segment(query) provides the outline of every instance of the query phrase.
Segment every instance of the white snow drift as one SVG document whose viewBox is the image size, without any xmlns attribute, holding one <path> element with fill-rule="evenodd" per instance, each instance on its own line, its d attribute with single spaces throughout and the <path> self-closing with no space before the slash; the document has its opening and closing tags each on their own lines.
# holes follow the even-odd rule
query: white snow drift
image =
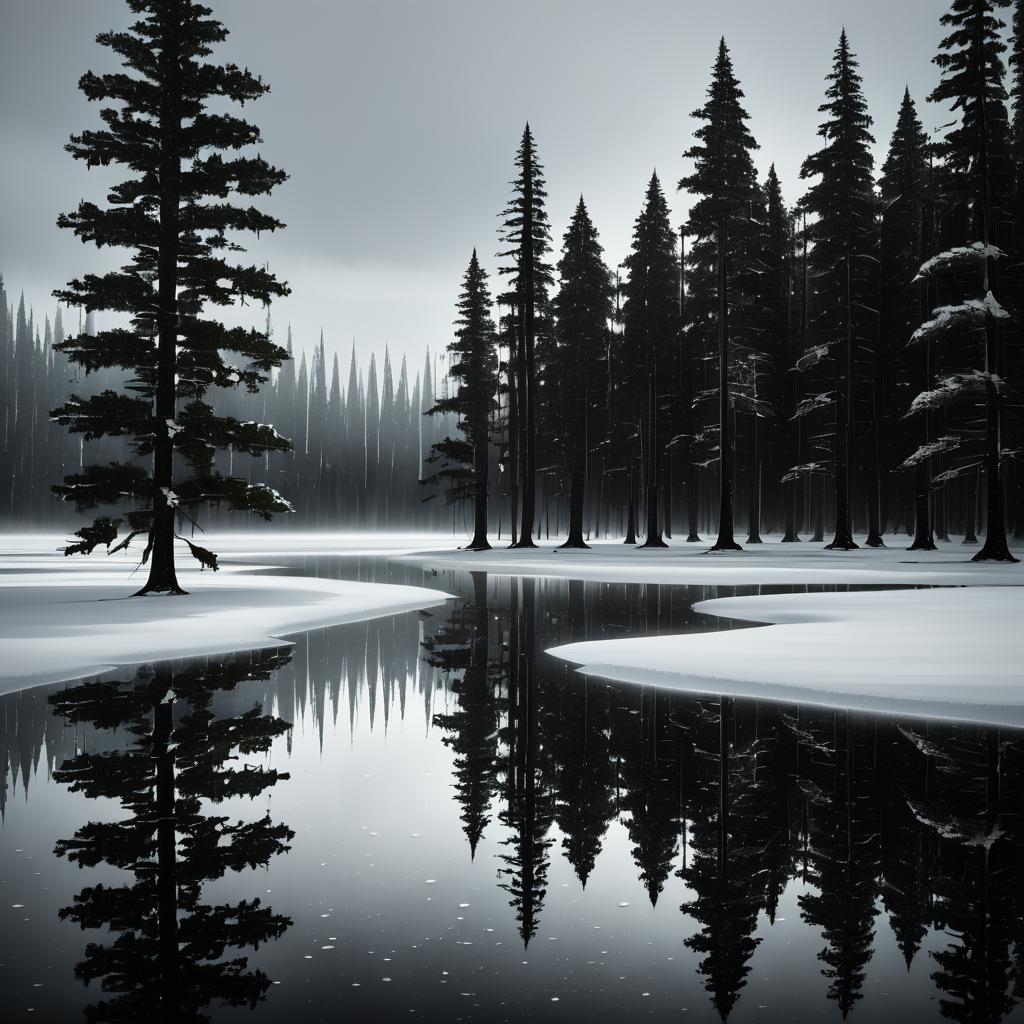
<svg viewBox="0 0 1024 1024">
<path fill-rule="evenodd" d="M 695 610 L 724 618 L 772 624 L 761 627 L 694 634 L 577 643 L 553 648 L 548 653 L 579 665 L 582 673 L 626 682 L 654 684 L 699 693 L 754 697 L 792 702 L 1024 726 L 1024 587 L 972 587 L 928 590 L 794 594 L 716 599 L 695 604 Z"/>
<path fill-rule="evenodd" d="M 179 577 L 188 596 L 129 598 L 143 578 L 129 578 L 126 564 L 97 571 L 94 558 L 72 569 L 37 568 L 0 574 L 0 692 L 88 675 L 120 665 L 281 645 L 283 636 L 311 629 L 443 604 L 448 595 L 424 588 L 279 575 L 181 572 Z"/>
</svg>

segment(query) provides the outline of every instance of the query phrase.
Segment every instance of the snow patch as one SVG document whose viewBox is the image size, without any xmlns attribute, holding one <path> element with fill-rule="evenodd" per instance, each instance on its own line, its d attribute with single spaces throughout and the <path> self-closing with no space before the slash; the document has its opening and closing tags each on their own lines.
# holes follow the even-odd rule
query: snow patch
<svg viewBox="0 0 1024 1024">
<path fill-rule="evenodd" d="M 1019 627 L 1024 611 L 1024 587 L 978 587 L 899 591 L 795 594 L 713 599 L 693 605 L 696 611 L 724 618 L 769 624 L 760 628 L 576 643 L 553 648 L 547 653 L 579 665 L 583 674 L 627 682 L 660 685 L 688 692 L 736 696 L 1024 727 L 1024 684 Z"/>
</svg>

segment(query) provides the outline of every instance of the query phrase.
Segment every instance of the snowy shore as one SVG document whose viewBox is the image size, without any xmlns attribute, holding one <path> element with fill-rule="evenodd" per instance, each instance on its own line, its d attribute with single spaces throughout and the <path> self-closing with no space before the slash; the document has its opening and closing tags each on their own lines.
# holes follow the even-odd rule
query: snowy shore
<svg viewBox="0 0 1024 1024">
<path fill-rule="evenodd" d="M 581 673 L 620 681 L 664 686 L 688 692 L 745 697 L 1024 727 L 1024 645 L 1019 628 L 1024 616 L 1024 588 L 1006 586 L 863 592 L 794 594 L 723 598 L 696 603 L 695 610 L 717 617 L 765 624 L 757 628 L 579 643 L 552 648 L 548 653 L 578 665 Z"/>
<path fill-rule="evenodd" d="M 482 553 L 437 546 L 399 557 L 434 566 L 449 566 L 501 575 L 550 576 L 607 582 L 735 586 L 756 585 L 908 585 L 945 586 L 974 585 L 1024 586 L 1024 549 L 1015 552 L 1021 564 L 972 563 L 970 559 L 980 545 L 964 545 L 957 541 L 939 542 L 938 551 L 906 551 L 909 540 L 903 536 L 888 541 L 891 546 L 882 549 L 862 548 L 852 551 L 826 551 L 821 543 L 782 544 L 776 535 L 759 545 L 745 545 L 742 552 L 709 552 L 710 542 L 689 544 L 677 539 L 661 550 L 624 545 L 621 540 L 593 541 L 589 550 L 559 550 L 552 541 L 542 541 L 535 550 L 509 550 L 505 541 Z"/>
<path fill-rule="evenodd" d="M 230 567 L 214 573 L 182 569 L 178 576 L 188 596 L 129 598 L 144 580 L 144 570 L 136 571 L 137 557 L 105 556 L 65 559 L 57 553 L 53 536 L 0 536 L 0 693 L 96 673 L 118 666 L 179 657 L 207 655 L 282 645 L 286 636 L 310 629 L 435 606 L 444 602 L 448 595 L 424 588 L 260 573 L 260 566 Z"/>
</svg>

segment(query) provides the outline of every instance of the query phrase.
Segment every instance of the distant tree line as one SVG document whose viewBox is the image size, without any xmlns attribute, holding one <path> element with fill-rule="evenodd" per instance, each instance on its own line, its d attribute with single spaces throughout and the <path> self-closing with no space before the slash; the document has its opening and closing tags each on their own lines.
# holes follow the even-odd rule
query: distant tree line
<svg viewBox="0 0 1024 1024">
<path fill-rule="evenodd" d="M 290 519 L 298 527 L 355 528 L 463 529 L 462 510 L 429 500 L 430 490 L 419 485 L 431 447 L 450 426 L 447 417 L 425 417 L 426 410 L 449 399 L 448 355 L 427 353 L 422 367 L 411 380 L 404 357 L 396 376 L 389 352 L 361 363 L 353 350 L 343 374 L 338 354 L 330 355 L 322 338 L 310 354 L 291 359 L 293 343 L 289 330 L 285 347 L 289 356 L 271 382 L 258 391 L 215 389 L 213 403 L 219 412 L 246 423 L 275 424 L 292 442 L 293 450 L 254 457 L 230 448 L 215 455 L 215 470 L 251 482 L 262 479 L 282 494 L 301 496 Z M 76 336 L 94 336 L 95 316 L 59 306 L 41 322 L 21 298 L 13 300 L 0 277 L 0 490 L 4 517 L 17 526 L 66 528 L 76 520 L 71 509 L 54 497 L 51 484 L 95 461 L 132 461 L 133 454 L 121 436 L 84 439 L 53 422 L 50 415 L 72 390 L 83 396 L 98 395 L 124 382 L 123 372 L 104 368 L 85 375 L 58 347 L 71 333 L 65 325 L 70 320 Z M 203 526 L 237 526 L 238 520 L 225 509 L 212 508 Z"/>
</svg>

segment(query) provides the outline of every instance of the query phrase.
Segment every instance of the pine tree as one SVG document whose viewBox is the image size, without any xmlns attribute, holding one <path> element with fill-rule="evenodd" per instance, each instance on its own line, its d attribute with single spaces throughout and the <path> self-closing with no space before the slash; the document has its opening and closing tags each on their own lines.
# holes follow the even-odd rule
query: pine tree
<svg viewBox="0 0 1024 1024">
<path fill-rule="evenodd" d="M 719 532 L 713 550 L 739 550 L 734 538 L 734 442 L 732 426 L 733 402 L 730 387 L 733 306 L 740 308 L 739 295 L 748 284 L 752 205 L 761 201 L 751 153 L 758 148 L 746 124 L 748 116 L 742 105 L 743 95 L 724 38 L 720 41 L 705 105 L 690 115 L 703 123 L 694 132 L 696 143 L 683 154 L 695 163 L 691 173 L 680 180 L 678 188 L 700 197 L 691 208 L 687 234 L 695 238 L 690 250 L 688 317 L 690 338 L 710 351 L 717 346 L 718 458 L 720 491 Z"/>
<path fill-rule="evenodd" d="M 818 219 L 812 225 L 812 270 L 816 283 L 813 326 L 820 340 L 820 354 L 832 362 L 834 392 L 830 397 L 833 408 L 832 467 L 835 496 L 835 535 L 828 549 L 853 549 L 851 486 L 854 452 L 855 354 L 859 345 L 872 345 L 876 328 L 877 268 L 871 123 L 861 86 L 861 78 L 844 29 L 835 52 L 832 72 L 827 77 L 826 102 L 818 109 L 827 116 L 817 132 L 825 141 L 824 147 L 808 157 L 801 167 L 801 178 L 814 180 L 803 201 L 805 208 Z"/>
<path fill-rule="evenodd" d="M 1001 329 L 1011 317 L 999 302 L 1001 290 L 996 261 L 1013 245 L 1012 212 L 1013 175 L 1002 54 L 1006 48 L 999 34 L 1005 24 L 994 13 L 1009 6 L 1009 0 L 955 0 L 941 21 L 949 30 L 934 61 L 942 70 L 942 79 L 929 99 L 949 105 L 958 116 L 939 147 L 948 184 L 943 199 L 953 209 L 960 242 L 927 262 L 921 269 L 922 278 L 967 277 L 968 296 L 959 303 L 940 307 L 914 334 L 915 341 L 927 344 L 952 337 L 960 342 L 960 365 L 977 361 L 975 340 L 983 338 L 982 368 L 953 372 L 916 397 L 910 411 L 918 413 L 960 402 L 984 406 L 983 454 L 938 475 L 935 481 L 944 482 L 983 465 L 986 479 L 987 516 L 985 542 L 974 561 L 1016 561 L 1007 544 L 1004 504 L 1002 422 L 1006 388 L 1003 378 Z M 940 451 L 955 451 L 965 446 L 973 432 L 970 423 L 943 441 Z"/>
<path fill-rule="evenodd" d="M 926 238 L 930 234 L 928 182 L 928 141 L 908 89 L 904 95 L 886 159 L 882 166 L 879 187 L 882 210 L 880 256 L 881 298 L 878 360 L 885 378 L 875 381 L 880 393 L 875 396 L 885 410 L 879 440 L 881 450 L 887 450 L 900 433 L 894 419 L 900 404 L 898 386 L 910 383 L 910 375 L 928 388 L 931 375 L 930 354 L 927 349 L 910 374 L 901 372 L 908 340 L 921 321 L 927 298 L 926 285 L 913 286 L 925 250 Z M 929 460 L 924 457 L 914 460 L 915 535 L 910 550 L 935 549 L 932 533 Z M 923 416 L 920 443 L 926 445 L 931 441 L 929 417 Z"/>
<path fill-rule="evenodd" d="M 457 392 L 438 399 L 428 411 L 430 415 L 444 414 L 455 415 L 461 438 L 448 437 L 435 443 L 428 462 L 440 461 L 443 465 L 429 480 L 439 479 L 448 483 L 448 501 L 472 499 L 474 507 L 474 535 L 468 547 L 472 550 L 488 550 L 490 546 L 487 536 L 488 522 L 489 454 L 491 417 L 496 405 L 498 378 L 496 328 L 490 313 L 491 303 L 487 273 L 480 267 L 475 248 L 463 279 L 463 288 L 458 301 L 455 338 L 448 347 L 452 362 L 450 372 L 459 385 Z"/>
<path fill-rule="evenodd" d="M 658 178 L 655 172 L 649 182 L 643 207 L 634 224 L 632 248 L 624 263 L 629 277 L 623 288 L 625 299 L 622 310 L 626 345 L 636 363 L 632 386 L 645 459 L 644 476 L 647 529 L 644 547 L 665 547 L 659 521 L 660 499 L 665 460 L 664 413 L 659 382 L 672 381 L 671 366 L 679 330 L 678 301 L 678 262 L 675 234 L 671 226 L 667 204 Z"/>
<path fill-rule="evenodd" d="M 514 321 L 514 352 L 510 356 L 514 369 L 517 430 L 512 442 L 515 447 L 514 462 L 518 468 L 521 511 L 516 547 L 535 547 L 533 537 L 536 506 L 537 370 L 535 349 L 538 332 L 543 328 L 537 313 L 545 305 L 547 290 L 552 282 L 550 270 L 544 259 L 552 247 L 545 205 L 546 194 L 542 168 L 538 161 L 533 137 L 528 123 L 523 132 L 515 163 L 519 173 L 512 184 L 513 196 L 503 214 L 501 241 L 512 247 L 498 254 L 503 258 L 511 258 L 512 262 L 500 269 L 509 278 L 508 291 L 497 300 L 511 309 Z"/>
<path fill-rule="evenodd" d="M 67 545 L 66 553 L 91 552 L 98 544 L 111 545 L 125 521 L 130 532 L 119 548 L 141 533 L 148 536 L 144 557 L 150 557 L 150 577 L 140 593 L 181 593 L 174 569 L 175 516 L 208 502 L 267 517 L 291 508 L 272 488 L 213 472 L 213 449 L 228 447 L 255 455 L 287 448 L 288 442 L 269 426 L 217 415 L 204 399 L 212 386 L 257 389 L 287 354 L 258 330 L 230 329 L 204 315 L 204 308 L 251 300 L 266 304 L 289 291 L 267 269 L 229 264 L 224 251 L 238 248 L 226 236 L 240 230 L 271 231 L 283 226 L 274 217 L 227 200 L 267 194 L 287 176 L 259 157 L 236 156 L 236 151 L 261 139 L 255 126 L 210 106 L 254 100 L 269 90 L 261 80 L 234 65 L 215 65 L 204 60 L 228 33 L 196 0 L 127 0 L 132 13 L 141 17 L 125 32 L 102 32 L 97 41 L 122 58 L 124 73 L 82 76 L 80 87 L 89 100 L 113 102 L 100 112 L 106 128 L 73 135 L 67 151 L 90 166 L 126 165 L 133 175 L 110 190 L 107 208 L 85 201 L 57 222 L 86 241 L 132 249 L 132 260 L 118 272 L 77 278 L 56 295 L 67 304 L 128 313 L 132 324 L 66 340 L 60 348 L 87 372 L 117 366 L 131 373 L 130 392 L 111 389 L 92 397 L 73 396 L 53 415 L 85 439 L 126 435 L 139 462 L 88 466 L 55 490 L 80 510 L 130 501 L 135 507 L 122 518 L 102 517 L 77 532 L 79 542 Z M 216 568 L 216 555 L 186 541 L 201 564 Z M 175 454 L 187 461 L 192 475 L 184 480 L 175 474 Z M 248 361 L 236 367 L 224 359 L 228 351 Z"/>
<path fill-rule="evenodd" d="M 605 433 L 608 371 L 607 346 L 608 324 L 613 314 L 611 277 L 582 195 L 563 239 L 562 255 L 558 267 L 560 286 L 552 304 L 556 320 L 555 339 L 551 361 L 545 369 L 545 384 L 552 398 L 547 405 L 550 428 L 569 477 L 569 529 L 564 547 L 585 548 L 583 529 L 589 451 Z"/>
</svg>

